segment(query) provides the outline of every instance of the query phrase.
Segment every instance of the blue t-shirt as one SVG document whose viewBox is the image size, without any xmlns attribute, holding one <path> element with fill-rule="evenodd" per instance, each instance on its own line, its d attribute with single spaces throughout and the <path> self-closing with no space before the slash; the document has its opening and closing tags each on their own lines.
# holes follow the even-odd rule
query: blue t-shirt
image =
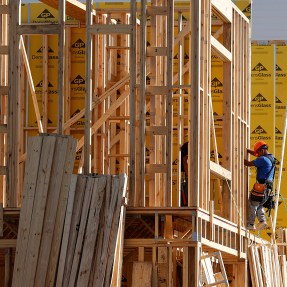
<svg viewBox="0 0 287 287">
<path fill-rule="evenodd" d="M 266 180 L 274 182 L 273 181 L 273 176 L 275 169 L 272 164 L 271 160 L 266 156 L 261 156 L 256 159 L 252 161 L 254 165 L 257 169 L 257 173 L 256 178 L 260 183 L 260 180 Z M 269 158 L 270 157 L 275 161 L 274 157 L 272 154 L 268 154 Z"/>
</svg>

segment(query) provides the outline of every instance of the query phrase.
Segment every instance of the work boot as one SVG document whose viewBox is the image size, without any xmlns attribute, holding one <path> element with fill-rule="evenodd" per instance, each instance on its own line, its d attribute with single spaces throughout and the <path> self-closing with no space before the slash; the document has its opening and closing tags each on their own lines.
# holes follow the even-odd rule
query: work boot
<svg viewBox="0 0 287 287">
<path fill-rule="evenodd" d="M 255 228 L 254 224 L 249 224 L 246 226 L 246 230 L 256 230 L 256 226 Z"/>
<path fill-rule="evenodd" d="M 257 228 L 256 229 L 260 231 L 268 228 L 268 225 L 265 221 L 261 221 L 263 222 L 259 222 L 257 225 Z"/>
</svg>

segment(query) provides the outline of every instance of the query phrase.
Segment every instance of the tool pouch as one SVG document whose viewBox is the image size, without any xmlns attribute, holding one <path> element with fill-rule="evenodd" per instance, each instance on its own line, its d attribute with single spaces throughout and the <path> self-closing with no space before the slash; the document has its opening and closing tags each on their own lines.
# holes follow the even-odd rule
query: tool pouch
<svg viewBox="0 0 287 287">
<path fill-rule="evenodd" d="M 256 183 L 258 182 L 254 183 L 253 187 L 251 191 L 250 199 L 253 201 L 256 201 L 262 203 L 266 201 L 268 197 L 268 191 L 267 186 L 266 184 Z"/>
</svg>

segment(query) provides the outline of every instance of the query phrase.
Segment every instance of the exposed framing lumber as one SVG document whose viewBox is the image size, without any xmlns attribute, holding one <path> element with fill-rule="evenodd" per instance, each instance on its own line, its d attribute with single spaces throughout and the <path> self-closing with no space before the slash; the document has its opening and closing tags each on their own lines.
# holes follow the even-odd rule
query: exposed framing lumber
<svg viewBox="0 0 287 287">
<path fill-rule="evenodd" d="M 3 237 L 3 227 L 4 223 L 3 208 L 3 203 L 0 203 L 0 237 Z"/>
<path fill-rule="evenodd" d="M 78 19 L 81 23 L 85 23 L 86 19 L 86 5 L 76 0 L 66 0 L 66 11 L 67 15 L 71 16 L 76 19 Z M 59 1 L 57 0 L 40 0 L 41 2 L 46 4 L 56 9 L 58 9 L 59 5 Z M 96 12 L 93 8 L 92 13 L 94 17 L 96 14 Z"/>
<path fill-rule="evenodd" d="M 173 93 L 178 87 L 181 100 L 189 99 L 191 108 L 187 119 L 185 111 L 181 111 L 180 133 L 178 137 L 182 141 L 185 127 L 190 135 L 189 157 L 193 164 L 189 173 L 190 198 L 189 205 L 195 209 L 177 210 L 180 216 L 193 215 L 192 229 L 186 229 L 187 235 L 183 240 L 172 239 L 171 243 L 167 239 L 158 241 L 154 239 L 127 241 L 127 246 L 138 247 L 141 243 L 153 248 L 152 263 L 155 267 L 159 259 L 156 255 L 158 243 L 161 247 L 166 260 L 162 263 L 167 270 L 171 270 L 173 254 L 171 247 L 167 248 L 167 244 L 183 246 L 188 255 L 184 257 L 184 286 L 188 286 L 199 278 L 199 269 L 195 270 L 194 276 L 188 275 L 188 264 L 195 263 L 201 252 L 200 235 L 204 233 L 213 208 L 210 207 L 210 174 L 231 182 L 231 190 L 224 189 L 229 193 L 234 191 L 234 203 L 229 197 L 228 216 L 223 215 L 231 221 L 222 223 L 213 213 L 211 227 L 215 240 L 203 239 L 204 245 L 224 251 L 234 256 L 241 256 L 245 249 L 242 238 L 241 217 L 244 206 L 239 193 L 244 187 L 244 183 L 240 183 L 235 178 L 242 173 L 242 156 L 235 151 L 245 148 L 244 140 L 238 141 L 236 137 L 246 139 L 249 121 L 232 103 L 231 97 L 237 97 L 233 103 L 247 103 L 240 87 L 246 84 L 245 71 L 238 68 L 240 60 L 246 69 L 245 54 L 234 48 L 231 43 L 237 44 L 241 35 L 246 45 L 246 36 L 241 29 L 236 30 L 233 25 L 240 26 L 241 17 L 229 2 L 221 0 L 193 0 L 191 7 L 183 9 L 192 16 L 174 37 L 173 14 L 175 10 L 173 1 L 154 4 L 147 9 L 145 0 L 141 1 L 141 21 L 137 21 L 136 2 L 132 1 L 131 10 L 118 13 L 101 14 L 97 15 L 97 24 L 93 26 L 95 17 L 91 5 L 94 1 L 88 1 L 88 9 L 76 7 L 74 11 L 81 11 L 86 21 L 88 40 L 86 51 L 86 62 L 89 63 L 86 73 L 87 102 L 77 115 L 69 119 L 70 103 L 66 106 L 68 111 L 65 118 L 57 123 L 57 132 L 70 133 L 81 130 L 81 136 L 76 149 L 83 148 L 84 173 L 87 174 L 94 170 L 115 174 L 118 170 L 130 172 L 130 205 L 135 206 L 158 206 L 169 207 L 175 205 L 172 186 L 173 177 L 172 162 L 177 159 L 171 156 L 178 151 L 172 150 L 173 134 L 172 100 L 176 97 Z M 223 120 L 224 140 L 230 144 L 229 148 L 223 150 L 223 158 L 221 164 L 215 154 L 216 164 L 209 161 L 211 125 L 216 136 L 210 105 L 211 100 L 210 66 L 211 50 L 224 61 L 224 113 Z M 37 25 L 19 26 L 18 35 L 31 34 L 40 34 L 46 37 L 52 33 L 60 36 L 59 42 L 60 54 L 69 49 L 63 44 L 65 23 L 63 17 L 57 25 Z M 224 37 L 223 44 L 210 35 L 211 16 L 209 11 L 211 6 L 216 15 L 220 17 L 218 34 L 223 33 Z M 60 8 L 60 15 L 64 16 L 70 5 L 81 6 L 77 1 L 65 1 L 61 3 L 47 0 L 50 4 Z M 175 45 L 181 46 L 180 67 L 174 74 L 173 67 Z M 85 131 L 71 126 L 85 114 L 86 124 Z M 149 40 L 147 16 L 151 16 L 152 34 L 151 46 L 147 47 L 145 41 Z M 63 95 L 63 70 L 66 63 L 60 61 L 59 86 Z M 151 156 L 146 156 L 147 137 L 155 137 L 152 143 Z M 239 241 L 238 250 L 234 251 L 230 244 L 228 237 Z M 184 59 L 187 40 L 192 46 L 188 53 L 190 60 Z M 156 238 L 160 237 L 159 218 L 156 219 L 157 228 L 154 233 Z M 37 122 L 47 119 L 47 111 L 37 117 Z M 152 126 L 147 125 L 147 111 L 151 112 Z M 139 250 L 141 259 L 145 258 L 146 247 Z M 227 224 L 232 226 L 227 235 L 222 235 Z M 172 236 L 171 220 L 169 222 L 168 237 Z M 171 275 L 161 277 L 171 284 Z M 63 110 L 64 102 L 58 102 L 59 110 Z M 233 77 L 240 80 L 239 84 L 233 85 Z M 115 17 L 121 18 L 122 24 L 116 24 Z M 44 70 L 47 66 L 47 48 L 44 47 L 46 58 Z M 140 35 L 142 44 L 140 54 L 138 47 Z M 158 214 L 158 210 L 146 210 L 147 215 L 150 212 Z M 202 217 L 198 215 L 197 210 L 204 210 Z M 137 77 L 136 69 L 140 70 L 141 78 Z M 127 20 L 129 11 L 131 11 L 131 21 Z M 94 54 L 97 45 L 102 48 Z M 71 258 L 66 258 L 68 263 L 72 265 Z M 53 128 L 45 125 L 45 131 Z M 91 159 L 92 154 L 97 154 L 96 158 Z M 239 207 L 239 212 L 235 207 L 235 202 Z M 188 94 L 183 96 L 184 88 Z M 62 270 L 66 268 L 66 264 L 61 266 Z M 43 107 L 47 106 L 46 97 Z M 123 59 L 117 60 L 118 54 Z M 82 270 L 86 269 L 83 261 Z M 64 283 L 68 278 L 61 278 Z M 153 160 L 147 164 L 146 159 Z M 83 274 L 83 282 L 87 280 Z M 243 48 L 238 43 L 238 49 Z M 50 270 L 52 278 L 54 271 Z M 129 66 L 130 72 L 126 74 Z"/>
</svg>

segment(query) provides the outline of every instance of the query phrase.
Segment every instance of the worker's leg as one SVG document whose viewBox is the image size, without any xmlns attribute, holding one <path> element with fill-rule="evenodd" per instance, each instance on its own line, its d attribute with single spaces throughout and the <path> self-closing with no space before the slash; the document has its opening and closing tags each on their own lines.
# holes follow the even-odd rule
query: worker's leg
<svg viewBox="0 0 287 287">
<path fill-rule="evenodd" d="M 257 209 L 260 203 L 256 201 L 253 201 L 249 199 L 248 202 L 248 211 L 247 222 L 247 226 L 254 225 L 255 220 L 257 212 Z"/>
<path fill-rule="evenodd" d="M 256 215 L 258 219 L 259 222 L 266 222 L 265 213 L 264 208 L 262 204 L 259 204 L 258 208 L 257 209 Z"/>
</svg>

